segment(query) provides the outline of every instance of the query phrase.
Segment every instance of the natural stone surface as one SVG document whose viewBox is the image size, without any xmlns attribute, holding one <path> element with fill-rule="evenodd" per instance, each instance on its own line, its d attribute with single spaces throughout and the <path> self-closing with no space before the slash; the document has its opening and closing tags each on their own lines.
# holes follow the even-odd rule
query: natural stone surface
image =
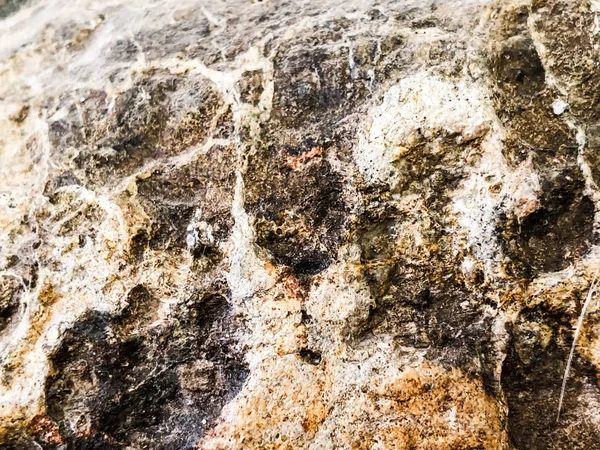
<svg viewBox="0 0 600 450">
<path fill-rule="evenodd" d="M 557 419 L 561 387 L 578 317 L 600 263 L 597 208 L 600 203 L 600 2 L 579 0 L 221 1 L 0 1 L 0 449 L 451 449 L 600 449 L 600 300 L 591 299 L 566 385 L 564 406 Z"/>
</svg>

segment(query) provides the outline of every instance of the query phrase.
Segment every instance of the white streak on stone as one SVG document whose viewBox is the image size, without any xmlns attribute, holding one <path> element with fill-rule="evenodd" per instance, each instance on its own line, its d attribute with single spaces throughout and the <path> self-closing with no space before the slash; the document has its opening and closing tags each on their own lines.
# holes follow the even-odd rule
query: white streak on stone
<svg viewBox="0 0 600 450">
<path fill-rule="evenodd" d="M 265 263 L 255 254 L 255 235 L 254 230 L 250 223 L 250 217 L 244 208 L 244 185 L 242 175 L 238 172 L 237 177 L 232 211 L 232 215 L 235 221 L 231 237 L 230 268 L 227 278 L 232 297 L 235 302 L 249 298 L 259 290 L 269 289 L 276 282 L 265 268 Z"/>
</svg>

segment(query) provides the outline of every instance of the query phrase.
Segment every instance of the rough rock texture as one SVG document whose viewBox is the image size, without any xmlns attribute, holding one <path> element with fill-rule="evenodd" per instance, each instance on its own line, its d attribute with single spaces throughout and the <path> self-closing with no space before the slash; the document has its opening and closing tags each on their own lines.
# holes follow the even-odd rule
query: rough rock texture
<svg viewBox="0 0 600 450">
<path fill-rule="evenodd" d="M 486 449 L 600 449 L 600 300 L 591 299 L 567 383 L 562 414 L 557 418 L 561 385 L 581 308 L 600 263 L 599 221 L 600 187 L 600 4 L 595 0 L 476 0 L 180 1 L 0 0 L 0 449 L 94 450 L 115 449 Z"/>
</svg>

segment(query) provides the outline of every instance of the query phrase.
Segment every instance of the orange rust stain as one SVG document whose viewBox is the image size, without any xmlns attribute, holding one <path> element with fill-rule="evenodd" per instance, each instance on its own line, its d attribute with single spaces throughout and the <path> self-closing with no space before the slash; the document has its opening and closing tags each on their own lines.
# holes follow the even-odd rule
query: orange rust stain
<svg viewBox="0 0 600 450">
<path fill-rule="evenodd" d="M 45 442 L 60 445 L 64 443 L 60 434 L 57 424 L 48 417 L 40 414 L 33 417 L 29 427 L 33 435 L 41 437 Z"/>
<path fill-rule="evenodd" d="M 312 159 L 316 157 L 322 156 L 323 150 L 321 147 L 313 147 L 308 151 L 296 156 L 288 155 L 286 159 L 286 164 L 290 167 L 295 170 L 299 170 L 308 162 Z"/>
<path fill-rule="evenodd" d="M 319 399 L 315 399 L 307 405 L 306 414 L 301 424 L 302 427 L 305 432 L 309 431 L 313 432 L 319 429 L 320 425 L 325 421 L 330 412 L 330 408 L 329 408 Z"/>
<path fill-rule="evenodd" d="M 295 276 L 291 275 L 286 275 L 283 280 L 284 287 L 287 299 L 302 300 L 304 297 L 304 290 Z"/>
</svg>

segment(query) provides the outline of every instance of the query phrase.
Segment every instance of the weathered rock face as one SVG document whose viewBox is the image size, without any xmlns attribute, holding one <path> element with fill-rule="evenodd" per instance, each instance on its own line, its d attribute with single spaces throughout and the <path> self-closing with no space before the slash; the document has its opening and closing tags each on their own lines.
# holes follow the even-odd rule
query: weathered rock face
<svg viewBox="0 0 600 450">
<path fill-rule="evenodd" d="M 576 324 L 600 261 L 597 208 L 600 204 L 600 4 L 595 0 L 340 1 L 314 2 L 235 1 L 219 2 L 8 1 L 0 4 L 0 445 L 7 449 L 567 449 L 600 449 L 600 302 L 592 297 L 576 348 L 558 419 L 559 397 Z"/>
</svg>

